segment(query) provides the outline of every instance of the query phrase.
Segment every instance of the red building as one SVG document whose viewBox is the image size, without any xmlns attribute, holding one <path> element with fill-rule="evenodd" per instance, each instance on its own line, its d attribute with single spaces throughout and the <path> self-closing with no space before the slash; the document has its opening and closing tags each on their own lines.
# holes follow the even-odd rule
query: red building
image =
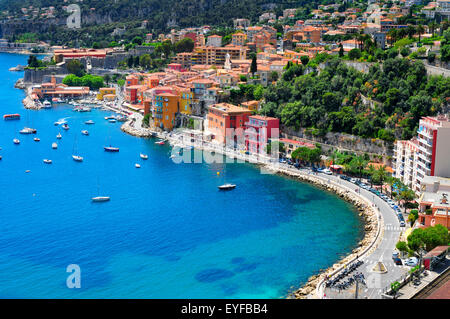
<svg viewBox="0 0 450 319">
<path fill-rule="evenodd" d="M 218 103 L 208 107 L 207 124 L 208 130 L 214 135 L 214 139 L 222 143 L 229 142 L 231 138 L 235 143 L 239 143 L 239 141 L 245 142 L 244 136 L 245 124 L 249 119 L 249 117 L 252 113 L 252 111 L 241 107 L 226 103 Z"/>
<path fill-rule="evenodd" d="M 254 153 L 264 152 L 264 150 L 269 140 L 273 135 L 274 139 L 279 137 L 279 119 L 277 118 L 255 115 L 249 117 L 249 121 L 245 123 L 246 131 L 246 141 L 245 139 L 246 148 L 249 152 Z"/>
</svg>

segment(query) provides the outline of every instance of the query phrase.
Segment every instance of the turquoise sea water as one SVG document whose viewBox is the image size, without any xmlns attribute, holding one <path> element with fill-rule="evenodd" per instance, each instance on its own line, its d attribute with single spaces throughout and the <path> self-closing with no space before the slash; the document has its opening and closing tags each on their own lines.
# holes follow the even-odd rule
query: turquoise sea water
<svg viewBox="0 0 450 319">
<path fill-rule="evenodd" d="M 329 266 L 353 249 L 362 235 L 361 222 L 352 206 L 332 194 L 285 177 L 261 174 L 258 167 L 250 164 L 175 164 L 170 158 L 170 146 L 154 145 L 155 140 L 134 138 L 120 131 L 120 123 L 112 124 L 103 119 L 111 113 L 98 110 L 84 113 L 73 112 L 70 107 L 60 105 L 51 110 L 27 111 L 22 106 L 23 92 L 13 88 L 14 82 L 24 74 L 8 72 L 8 67 L 26 63 L 27 56 L 0 54 L 0 114 L 21 113 L 21 121 L 0 121 L 0 193 L 0 297 L 5 298 L 275 298 L 285 296 L 290 287 L 302 284 L 312 275 Z M 69 289 L 66 285 L 66 266 L 77 263 L 81 269 L 81 289 Z M 36 128 L 41 142 L 33 142 L 34 135 L 21 135 L 17 132 L 25 126 Z M 110 203 L 92 204 L 90 198 L 98 195 L 98 187 L 101 195 L 111 196 Z M 238 184 L 237 189 L 221 193 L 216 187 L 226 182 Z M 70 126 L 70 131 L 64 131 L 52 124 L 65 116 Z M 107 142 L 121 148 L 119 153 L 105 153 L 103 147 Z M 74 162 L 71 157 L 75 145 L 84 163 Z M 138 157 L 141 152 L 148 154 L 150 158 L 145 162 Z M 45 158 L 53 159 L 53 164 L 47 165 L 41 161 Z M 21 145 L 13 145 L 12 140 L 16 137 L 21 140 Z M 84 125 L 86 119 L 95 120 L 95 125 Z M 80 135 L 83 128 L 89 130 L 90 136 Z M 58 150 L 51 149 L 51 143 L 58 141 Z M 55 139 L 59 130 L 64 137 L 60 140 Z M 134 167 L 135 162 L 141 164 L 140 170 Z"/>
</svg>

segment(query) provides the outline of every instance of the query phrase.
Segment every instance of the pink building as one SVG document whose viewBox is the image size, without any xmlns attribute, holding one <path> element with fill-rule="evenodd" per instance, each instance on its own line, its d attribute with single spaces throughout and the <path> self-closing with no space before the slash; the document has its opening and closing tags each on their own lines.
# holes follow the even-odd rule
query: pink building
<svg viewBox="0 0 450 319">
<path fill-rule="evenodd" d="M 246 135 L 246 139 L 245 141 L 247 150 L 252 153 L 264 152 L 264 151 L 269 139 L 273 137 L 278 139 L 279 135 L 279 119 L 277 118 L 255 115 L 249 117 L 249 121 L 245 123 Z"/>
</svg>

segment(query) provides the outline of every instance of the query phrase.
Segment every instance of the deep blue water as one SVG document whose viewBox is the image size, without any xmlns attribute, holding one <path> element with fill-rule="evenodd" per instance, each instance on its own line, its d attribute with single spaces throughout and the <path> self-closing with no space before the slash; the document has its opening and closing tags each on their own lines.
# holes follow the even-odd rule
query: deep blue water
<svg viewBox="0 0 450 319">
<path fill-rule="evenodd" d="M 67 106 L 58 106 L 51 110 L 27 111 L 22 107 L 23 91 L 13 88 L 14 82 L 24 74 L 8 72 L 8 67 L 26 63 L 27 56 L 0 54 L 0 114 L 21 113 L 21 121 L 0 121 L 0 193 L 0 298 L 278 298 L 285 295 L 290 287 L 298 286 L 320 270 L 329 266 L 353 249 L 361 236 L 361 222 L 352 206 L 330 193 L 285 177 L 261 174 L 258 167 L 250 164 L 175 164 L 170 158 L 170 147 L 155 145 L 155 140 L 134 138 L 120 131 L 120 123 L 112 124 L 103 119 L 111 113 L 98 110 L 87 113 L 74 112 Z M 66 266 L 77 263 L 81 269 L 81 289 L 66 288 Z M 67 117 L 70 131 L 61 131 L 63 139 L 55 140 L 60 128 L 53 125 L 56 120 Z M 25 136 L 17 133 L 24 125 L 38 129 L 39 143 L 33 141 L 34 135 Z M 98 194 L 111 196 L 110 203 L 92 204 L 90 198 Z M 234 191 L 219 192 L 216 186 L 230 181 L 238 185 Z M 107 142 L 121 148 L 119 153 L 105 153 L 103 147 Z M 75 145 L 84 163 L 74 162 L 71 157 Z M 145 162 L 138 157 L 141 152 L 148 154 L 150 158 Z M 81 136 L 81 129 L 89 129 L 90 136 Z M 45 158 L 53 159 L 53 164 L 47 165 L 41 161 Z M 14 145 L 11 140 L 16 137 L 21 140 L 21 145 Z M 83 123 L 90 118 L 97 124 L 88 126 Z M 57 141 L 59 146 L 57 150 L 51 149 L 51 143 Z M 135 162 L 142 164 L 140 170 L 134 167 Z"/>
</svg>

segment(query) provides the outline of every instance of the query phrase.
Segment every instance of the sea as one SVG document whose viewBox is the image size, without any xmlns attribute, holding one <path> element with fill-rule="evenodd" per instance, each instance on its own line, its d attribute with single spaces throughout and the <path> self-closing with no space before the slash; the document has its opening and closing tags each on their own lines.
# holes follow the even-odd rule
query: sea
<svg viewBox="0 0 450 319">
<path fill-rule="evenodd" d="M 258 166 L 247 163 L 176 163 L 171 158 L 171 146 L 157 144 L 155 138 L 139 138 L 128 135 L 120 130 L 121 123 L 111 123 L 103 118 L 114 113 L 97 109 L 87 112 L 74 112 L 70 105 L 56 104 L 49 110 L 26 110 L 23 106 L 24 90 L 14 89 L 14 83 L 23 76 L 23 72 L 9 72 L 10 67 L 26 63 L 28 56 L 2 53 L 0 57 L 0 114 L 20 113 L 20 121 L 0 121 L 0 283 L 0 298 L 284 298 L 289 292 L 305 283 L 309 277 L 332 265 L 354 249 L 363 236 L 362 222 L 353 206 L 331 193 L 287 177 L 262 173 Z M 238 186 L 232 191 L 219 191 L 217 186 L 230 182 Z M 37 129 L 37 134 L 22 135 L 18 132 L 25 126 Z M 95 196 L 110 196 L 110 202 L 94 203 L 90 200 Z M 53 124 L 64 118 L 71 129 L 66 131 Z M 104 145 L 119 147 L 118 153 L 104 152 Z M 72 154 L 83 156 L 83 162 L 74 162 Z M 148 154 L 148 160 L 140 159 L 140 153 Z M 15 137 L 21 140 L 19 145 L 12 144 Z M 42 159 L 51 159 L 53 164 L 45 164 Z M 57 142 L 58 149 L 51 149 L 52 142 Z M 87 120 L 94 120 L 94 125 L 83 124 Z M 82 135 L 81 130 L 89 130 L 89 136 Z M 41 142 L 34 142 L 33 137 L 39 137 Z M 55 139 L 60 132 L 62 139 Z"/>
</svg>

